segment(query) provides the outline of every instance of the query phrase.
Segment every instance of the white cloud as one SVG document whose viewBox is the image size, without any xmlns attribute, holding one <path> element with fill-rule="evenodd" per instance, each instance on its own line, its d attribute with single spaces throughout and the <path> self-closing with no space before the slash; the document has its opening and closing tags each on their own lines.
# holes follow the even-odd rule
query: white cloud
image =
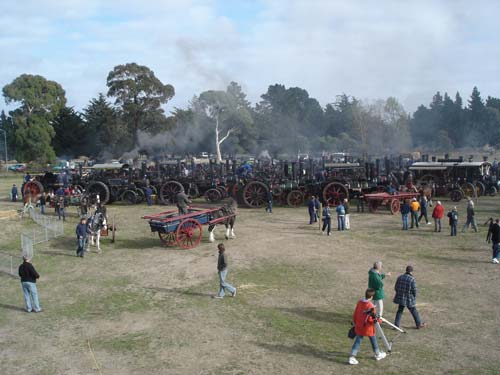
<svg viewBox="0 0 500 375">
<path fill-rule="evenodd" d="M 333 101 L 335 96 L 344 92 L 362 98 L 398 97 L 411 111 L 420 103 L 428 103 L 435 91 L 460 92 L 465 99 L 476 84 L 484 95 L 500 96 L 500 86 L 496 66 L 500 53 L 497 37 L 500 29 L 495 16 L 500 9 L 496 2 L 480 2 L 474 7 L 467 1 L 363 2 L 296 0 L 261 0 L 255 14 L 224 14 L 224 0 L 155 1 L 109 0 L 36 1 L 26 0 L 19 2 L 8 2 L 0 18 L 2 58 L 0 62 L 0 85 L 5 85 L 22 73 L 40 74 L 61 83 L 66 90 L 69 103 L 79 109 L 86 105 L 89 99 L 106 90 L 106 76 L 113 66 L 132 61 L 149 66 L 163 82 L 174 84 L 177 94 L 170 105 L 184 106 L 192 96 L 208 89 L 221 89 L 232 79 L 244 86 L 251 100 L 257 101 L 270 84 L 278 83 L 305 88 L 323 104 Z"/>
</svg>

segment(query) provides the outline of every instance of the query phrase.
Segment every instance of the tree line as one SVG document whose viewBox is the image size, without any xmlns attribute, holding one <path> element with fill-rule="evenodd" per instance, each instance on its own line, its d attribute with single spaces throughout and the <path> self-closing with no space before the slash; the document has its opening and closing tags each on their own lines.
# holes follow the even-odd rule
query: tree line
<svg viewBox="0 0 500 375">
<path fill-rule="evenodd" d="M 86 107 L 79 111 L 67 106 L 65 91 L 60 84 L 38 75 L 23 74 L 2 88 L 6 103 L 17 107 L 7 115 L 3 110 L 0 116 L 0 127 L 6 131 L 9 150 L 20 161 L 52 162 L 56 156 L 70 158 L 82 155 L 98 158 L 117 158 L 129 151 L 153 153 L 215 152 L 220 159 L 222 153 L 243 153 L 256 155 L 265 150 L 272 155 L 336 151 L 373 154 L 393 154 L 417 149 L 447 152 L 460 147 L 477 147 L 500 144 L 500 99 L 491 97 L 484 100 L 475 86 L 468 101 L 464 104 L 458 92 L 452 100 L 448 94 L 435 93 L 429 106 L 422 105 L 410 116 L 395 97 L 367 102 L 346 94 L 336 95 L 335 100 L 323 107 L 305 89 L 277 84 L 271 85 L 255 105 L 251 105 L 239 84 L 231 82 L 225 90 L 209 90 L 194 96 L 186 108 L 174 108 L 168 115 L 163 108 L 176 93 L 172 85 L 162 83 L 148 67 L 132 63 L 115 66 L 106 79 L 108 92 L 91 99 Z"/>
</svg>

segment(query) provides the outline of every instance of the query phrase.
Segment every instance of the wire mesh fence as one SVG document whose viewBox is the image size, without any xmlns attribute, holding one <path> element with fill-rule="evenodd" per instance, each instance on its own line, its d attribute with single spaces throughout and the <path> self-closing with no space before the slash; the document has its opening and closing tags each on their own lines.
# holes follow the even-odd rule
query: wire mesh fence
<svg viewBox="0 0 500 375">
<path fill-rule="evenodd" d="M 15 272 L 14 267 L 16 266 L 20 259 L 20 257 L 16 256 L 15 256 L 11 254 L 0 252 L 0 272 L 6 273 L 15 276 Z"/>
<path fill-rule="evenodd" d="M 31 258 L 34 256 L 34 247 L 35 245 L 47 242 L 52 239 L 62 236 L 64 233 L 64 223 L 56 218 L 40 214 L 32 208 L 28 210 L 31 219 L 40 226 L 31 230 L 26 230 L 21 233 L 21 241 L 22 255 Z"/>
</svg>

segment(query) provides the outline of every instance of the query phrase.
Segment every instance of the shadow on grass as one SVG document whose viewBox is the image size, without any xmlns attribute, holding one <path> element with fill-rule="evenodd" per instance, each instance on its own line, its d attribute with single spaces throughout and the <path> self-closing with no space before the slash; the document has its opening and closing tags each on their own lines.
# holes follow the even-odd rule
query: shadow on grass
<svg viewBox="0 0 500 375">
<path fill-rule="evenodd" d="M 167 293 L 183 295 L 189 296 L 210 297 L 214 296 L 217 293 L 210 293 L 200 292 L 188 290 L 177 288 L 173 288 L 167 289 L 169 288 L 153 287 L 144 287 L 144 289 L 146 289 L 151 290 L 156 292 Z"/>
<path fill-rule="evenodd" d="M 115 247 L 118 248 L 134 249 L 139 250 L 144 249 L 153 250 L 162 250 L 160 251 L 169 250 L 175 250 L 175 247 L 167 247 L 163 246 L 159 238 L 144 237 L 132 239 L 120 239 L 118 234 L 118 236 L 115 243 Z"/>
<path fill-rule="evenodd" d="M 267 350 L 274 352 L 288 354 L 298 354 L 312 357 L 328 361 L 330 361 L 342 364 L 347 364 L 348 353 L 332 351 L 325 351 L 319 350 L 313 346 L 302 344 L 297 344 L 289 346 L 282 344 L 273 344 L 267 343 L 257 342 L 253 343 L 260 347 Z"/>
<path fill-rule="evenodd" d="M 26 310 L 23 308 L 18 306 L 6 304 L 0 303 L 0 308 L 8 310 L 20 311 L 24 312 Z"/>
<path fill-rule="evenodd" d="M 37 253 L 44 255 L 64 256 L 70 257 L 74 257 L 77 255 L 73 254 L 69 254 L 55 251 L 51 251 L 43 250 L 45 251 L 40 251 Z"/>
<path fill-rule="evenodd" d="M 352 314 L 346 313 L 339 313 L 328 311 L 323 311 L 310 307 L 301 307 L 297 308 L 279 308 L 280 311 L 290 313 L 312 320 L 331 323 L 333 322 L 338 323 L 349 325 L 352 319 Z"/>
</svg>

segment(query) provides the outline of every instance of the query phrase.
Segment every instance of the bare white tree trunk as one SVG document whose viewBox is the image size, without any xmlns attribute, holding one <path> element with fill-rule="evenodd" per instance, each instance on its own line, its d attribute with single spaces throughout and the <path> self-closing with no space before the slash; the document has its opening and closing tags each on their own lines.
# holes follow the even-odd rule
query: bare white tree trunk
<svg viewBox="0 0 500 375">
<path fill-rule="evenodd" d="M 218 163 L 222 163 L 222 158 L 220 149 L 220 145 L 224 142 L 235 129 L 236 128 L 232 128 L 228 130 L 225 136 L 220 139 L 219 120 L 219 114 L 217 111 L 215 118 L 216 125 L 215 129 L 216 153 L 217 161 Z"/>
</svg>

